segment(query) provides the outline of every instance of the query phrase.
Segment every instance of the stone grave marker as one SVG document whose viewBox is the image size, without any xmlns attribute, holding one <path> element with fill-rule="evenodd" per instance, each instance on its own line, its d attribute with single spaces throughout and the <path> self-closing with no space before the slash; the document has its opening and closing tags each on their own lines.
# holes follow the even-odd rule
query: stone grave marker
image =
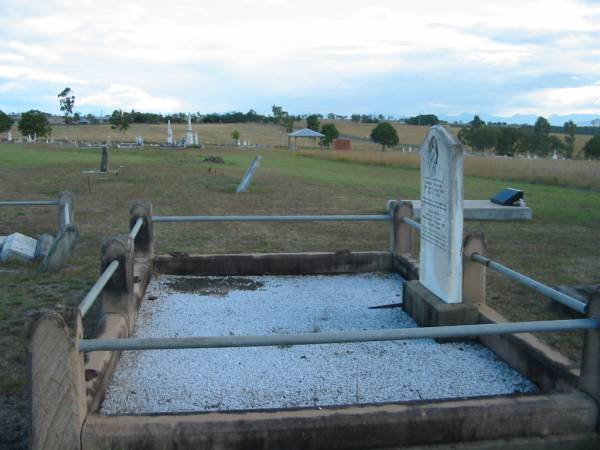
<svg viewBox="0 0 600 450">
<path fill-rule="evenodd" d="M 2 247 L 2 251 L 0 253 L 0 261 L 21 261 L 28 262 L 34 259 L 37 245 L 37 240 L 19 233 L 13 233 L 7 237 Z"/>
<path fill-rule="evenodd" d="M 428 289 L 446 303 L 462 303 L 462 251 L 463 229 L 463 147 L 449 130 L 438 125 L 431 128 L 420 150 L 421 156 L 421 223 L 420 264 L 419 281 Z"/>
<path fill-rule="evenodd" d="M 35 255 L 35 259 L 39 261 L 43 261 L 47 256 L 54 243 L 54 236 L 45 233 L 38 236 L 37 245 Z"/>
<path fill-rule="evenodd" d="M 57 237 L 40 267 L 40 271 L 53 273 L 59 271 L 71 256 L 74 250 L 79 237 L 78 228 L 71 224 L 64 228 Z"/>
<path fill-rule="evenodd" d="M 100 170 L 102 172 L 107 172 L 108 170 L 108 151 L 106 146 L 102 146 L 102 152 Z"/>
</svg>

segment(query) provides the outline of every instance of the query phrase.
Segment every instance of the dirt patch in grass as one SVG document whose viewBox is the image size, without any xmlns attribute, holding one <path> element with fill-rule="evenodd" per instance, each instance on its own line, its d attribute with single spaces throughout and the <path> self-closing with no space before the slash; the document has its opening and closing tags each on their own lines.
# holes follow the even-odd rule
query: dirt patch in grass
<svg viewBox="0 0 600 450">
<path fill-rule="evenodd" d="M 189 293 L 194 293 L 205 296 L 209 296 L 226 297 L 232 291 L 242 290 L 245 291 L 253 291 L 263 287 L 264 283 L 247 278 L 235 277 L 182 277 L 170 278 L 168 281 L 168 287 L 178 292 Z"/>
</svg>

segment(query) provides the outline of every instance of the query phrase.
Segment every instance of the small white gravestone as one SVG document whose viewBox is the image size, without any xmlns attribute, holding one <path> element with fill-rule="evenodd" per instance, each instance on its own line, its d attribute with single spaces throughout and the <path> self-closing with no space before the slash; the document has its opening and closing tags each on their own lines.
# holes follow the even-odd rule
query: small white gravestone
<svg viewBox="0 0 600 450">
<path fill-rule="evenodd" d="M 13 139 L 11 130 L 9 130 L 8 133 L 7 140 L 10 142 L 12 142 Z"/>
<path fill-rule="evenodd" d="M 428 289 L 446 303 L 462 303 L 462 251 L 463 229 L 463 147 L 450 131 L 439 125 L 431 128 L 420 150 L 421 156 L 421 229 L 419 281 Z"/>
<path fill-rule="evenodd" d="M 184 147 L 194 145 L 194 136 L 192 127 L 191 122 L 191 114 L 188 113 L 187 123 L 187 127 L 185 136 L 185 140 Z"/>
<path fill-rule="evenodd" d="M 173 145 L 173 131 L 171 125 L 170 120 L 168 120 L 167 131 L 167 144 L 169 145 Z"/>
<path fill-rule="evenodd" d="M 25 261 L 30 261 L 34 259 L 37 245 L 37 240 L 19 233 L 13 233 L 7 237 L 0 253 L 0 261 L 7 261 L 16 260 Z"/>
</svg>

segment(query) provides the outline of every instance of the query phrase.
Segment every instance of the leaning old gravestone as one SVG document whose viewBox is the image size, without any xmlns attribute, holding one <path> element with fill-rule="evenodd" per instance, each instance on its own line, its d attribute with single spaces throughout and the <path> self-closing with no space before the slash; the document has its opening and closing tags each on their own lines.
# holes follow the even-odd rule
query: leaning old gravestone
<svg viewBox="0 0 600 450">
<path fill-rule="evenodd" d="M 102 152 L 100 170 L 102 172 L 107 172 L 108 170 L 108 151 L 106 146 L 102 146 Z"/>
<path fill-rule="evenodd" d="M 61 230 L 40 267 L 40 272 L 50 272 L 54 273 L 59 271 L 71 256 L 74 250 L 76 244 L 79 237 L 78 228 L 71 223 Z"/>
<path fill-rule="evenodd" d="M 462 256 L 463 222 L 463 147 L 452 134 L 442 126 L 437 125 L 431 128 L 421 148 L 421 232 L 419 281 L 429 290 L 446 303 L 462 303 Z"/>
</svg>

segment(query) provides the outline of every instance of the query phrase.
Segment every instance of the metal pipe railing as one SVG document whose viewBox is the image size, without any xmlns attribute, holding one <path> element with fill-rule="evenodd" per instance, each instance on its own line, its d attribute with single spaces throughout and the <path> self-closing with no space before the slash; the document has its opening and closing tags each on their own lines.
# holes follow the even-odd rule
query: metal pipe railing
<svg viewBox="0 0 600 450">
<path fill-rule="evenodd" d="M 128 236 L 132 239 L 135 239 L 137 235 L 143 224 L 143 218 L 138 218 L 136 221 L 136 222 L 132 228 Z"/>
<path fill-rule="evenodd" d="M 418 222 L 417 222 L 414 220 L 407 217 L 402 217 L 402 221 L 403 221 L 413 228 L 420 232 L 421 230 L 421 224 Z"/>
<path fill-rule="evenodd" d="M 98 296 L 102 291 L 112 276 L 119 266 L 119 260 L 114 260 L 108 265 L 104 271 L 96 281 L 88 293 L 84 298 L 79 306 L 79 309 L 82 317 L 86 316 L 85 315 L 91 307 Z"/>
<path fill-rule="evenodd" d="M 385 213 L 380 215 L 252 215 L 244 216 L 240 215 L 220 216 L 153 216 L 153 222 L 300 222 L 323 221 L 390 221 L 391 217 Z"/>
<path fill-rule="evenodd" d="M 587 310 L 587 305 L 584 303 L 570 296 L 560 292 L 531 278 L 524 275 L 485 257 L 477 253 L 471 254 L 471 259 L 489 268 L 506 276 L 511 279 L 531 288 L 544 295 L 580 313 L 585 314 Z"/>
<path fill-rule="evenodd" d="M 0 206 L 55 206 L 60 204 L 60 202 L 55 200 L 18 200 L 16 201 L 0 201 Z"/>
<path fill-rule="evenodd" d="M 278 334 L 255 336 L 228 336 L 206 337 L 168 338 L 89 339 L 84 339 L 79 341 L 79 348 L 80 352 L 103 351 L 152 350 L 199 348 L 256 347 L 290 345 L 314 345 L 359 342 L 388 341 L 433 338 L 447 338 L 532 332 L 542 332 L 565 331 L 594 329 L 600 326 L 596 319 L 571 319 L 564 320 L 468 325 L 359 331 L 320 333 Z"/>
<path fill-rule="evenodd" d="M 64 206 L 64 222 L 65 226 L 69 225 L 70 223 L 70 216 L 69 207 L 69 203 L 65 203 Z"/>
</svg>

